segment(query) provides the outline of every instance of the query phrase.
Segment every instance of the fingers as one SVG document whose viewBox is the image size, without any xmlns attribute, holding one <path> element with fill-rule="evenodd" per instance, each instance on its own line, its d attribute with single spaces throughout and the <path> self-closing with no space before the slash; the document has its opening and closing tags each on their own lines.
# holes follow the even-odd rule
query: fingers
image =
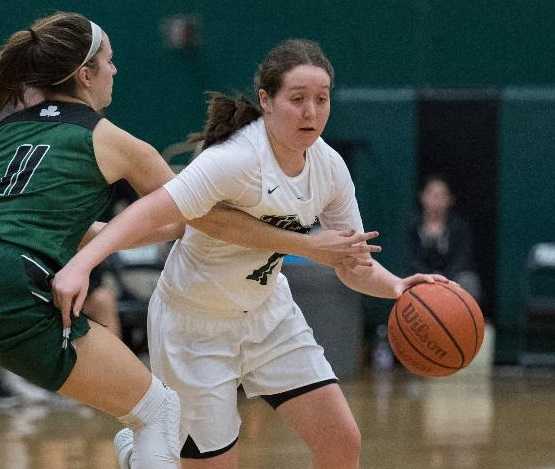
<svg viewBox="0 0 555 469">
<path fill-rule="evenodd" d="M 432 276 L 436 282 L 437 281 L 443 283 L 454 283 L 456 282 L 451 282 L 449 279 L 442 275 L 438 274 L 433 274 Z"/>
<path fill-rule="evenodd" d="M 345 267 L 351 269 L 353 269 L 360 266 L 369 267 L 373 266 L 373 262 L 371 258 L 367 256 L 361 257 L 351 256 L 343 258 L 339 261 L 339 266 Z"/>
<path fill-rule="evenodd" d="M 62 320 L 63 328 L 71 328 L 71 312 L 72 300 L 71 296 L 61 295 L 62 296 L 57 296 L 59 299 L 56 305 L 60 311 L 62 316 Z"/>
<path fill-rule="evenodd" d="M 350 243 L 361 243 L 379 237 L 379 233 L 378 231 L 374 231 L 359 233 L 355 233 L 353 229 L 348 232 L 346 231 L 342 233 L 351 233 L 349 234 L 345 234 L 345 236 L 349 238 Z"/>
<path fill-rule="evenodd" d="M 423 279 L 420 281 L 428 283 L 434 283 L 438 282 L 443 283 L 450 283 L 450 280 L 444 276 L 439 274 L 417 274 L 418 278 Z"/>
<path fill-rule="evenodd" d="M 414 276 L 415 278 L 413 284 L 422 283 L 428 283 L 432 284 L 435 283 L 435 279 L 433 275 L 423 274 L 418 274 Z"/>
<path fill-rule="evenodd" d="M 372 267 L 373 266 L 373 262 L 371 258 L 369 257 L 365 257 L 367 258 L 355 258 L 356 264 L 358 266 Z"/>
<path fill-rule="evenodd" d="M 424 274 L 418 273 L 406 278 L 405 281 L 409 287 L 415 285 L 419 283 L 428 283 L 433 284 L 437 282 L 446 283 L 454 283 L 444 276 L 439 274 Z"/>
<path fill-rule="evenodd" d="M 82 289 L 79 293 L 74 303 L 73 308 L 73 314 L 75 317 L 79 317 L 81 311 L 87 295 L 87 289 Z"/>
<path fill-rule="evenodd" d="M 346 255 L 353 256 L 361 256 L 373 253 L 378 253 L 382 252 L 382 247 L 377 245 L 373 245 L 364 243 L 360 244 L 353 245 L 348 247 L 343 250 Z"/>
<path fill-rule="evenodd" d="M 339 235 L 345 237 L 350 237 L 354 235 L 356 233 L 354 229 L 351 229 L 349 230 L 340 231 L 339 234 Z"/>
<path fill-rule="evenodd" d="M 355 258 L 345 258 L 341 260 L 338 266 L 341 267 L 343 267 L 349 269 L 353 269 L 357 266 L 357 262 Z"/>
<path fill-rule="evenodd" d="M 360 246 L 360 252 L 374 253 L 378 253 L 382 252 L 382 247 L 377 245 L 363 244 L 364 245 Z"/>
<path fill-rule="evenodd" d="M 62 317 L 62 323 L 64 328 L 70 328 L 72 316 L 79 317 L 81 311 L 88 291 L 88 283 L 80 288 L 79 289 L 75 288 L 63 289 L 56 284 L 56 280 L 54 280 L 52 284 L 52 292 L 54 305 L 59 309 Z"/>
<path fill-rule="evenodd" d="M 354 231 L 356 230 L 349 230 L 339 231 L 339 235 L 346 238 L 350 238 L 346 241 L 350 244 L 361 243 L 369 240 L 377 238 L 379 236 L 379 232 L 377 231 L 364 232 L 360 233 Z"/>
</svg>

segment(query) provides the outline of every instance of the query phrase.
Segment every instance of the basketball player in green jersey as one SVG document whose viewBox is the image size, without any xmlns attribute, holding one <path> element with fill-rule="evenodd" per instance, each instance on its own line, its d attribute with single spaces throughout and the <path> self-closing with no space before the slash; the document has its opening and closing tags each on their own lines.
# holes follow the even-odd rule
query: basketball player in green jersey
<svg viewBox="0 0 555 469">
<path fill-rule="evenodd" d="M 43 387 L 87 404 L 118 418 L 134 430 L 134 450 L 126 453 L 132 457 L 118 461 L 121 467 L 158 469 L 178 467 L 183 435 L 179 435 L 180 402 L 173 391 L 162 384 L 118 339 L 84 315 L 74 318 L 62 317 L 52 303 L 49 279 L 100 227 L 94 221 L 110 202 L 110 184 L 125 178 L 140 195 L 148 194 L 173 177 L 172 171 L 152 147 L 117 127 L 99 113 L 110 104 L 115 69 L 109 38 L 98 25 L 76 13 L 59 13 L 36 21 L 30 29 L 15 32 L 0 50 L 0 110 L 10 106 L 22 107 L 26 88 L 37 89 L 45 100 L 11 115 L 0 122 L 0 265 L 0 365 Z M 345 262 L 367 262 L 367 253 L 377 249 L 360 242 L 372 238 L 374 234 L 325 233 L 317 239 L 275 229 L 241 214 L 221 208 L 194 223 L 195 227 L 214 237 L 309 256 L 324 263 Z M 177 224 L 164 227 L 139 243 L 173 239 L 183 233 L 184 225 Z"/>
</svg>

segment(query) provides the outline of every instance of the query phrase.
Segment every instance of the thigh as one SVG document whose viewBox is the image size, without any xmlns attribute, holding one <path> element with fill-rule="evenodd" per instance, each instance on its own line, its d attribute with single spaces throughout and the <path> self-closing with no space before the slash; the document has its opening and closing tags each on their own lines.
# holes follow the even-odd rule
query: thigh
<svg viewBox="0 0 555 469">
<path fill-rule="evenodd" d="M 150 385 L 152 377 L 150 372 L 134 354 L 116 337 L 102 326 L 91 321 L 91 329 L 86 335 L 74 341 L 74 345 L 77 359 L 71 373 L 59 391 L 61 395 L 67 396 L 105 412 L 115 417 L 120 417 L 129 413 L 146 392 Z"/>
<path fill-rule="evenodd" d="M 240 372 L 239 344 L 235 342 L 233 331 L 220 321 L 201 318 L 172 310 L 155 293 L 150 301 L 148 321 L 149 348 L 153 373 L 161 378 L 179 394 L 182 405 L 182 433 L 192 438 L 201 453 L 217 451 L 230 445 L 238 436 L 241 422 L 237 407 L 237 390 Z"/>
<path fill-rule="evenodd" d="M 305 319 L 297 305 L 293 303 L 291 307 L 291 311 L 267 337 L 259 343 L 252 343 L 244 345 L 245 367 L 246 372 L 242 377 L 242 383 L 248 398 L 261 395 L 274 395 L 324 381 L 336 379 L 333 369 L 325 357 L 323 348 L 315 341 L 312 330 L 307 324 Z"/>
<path fill-rule="evenodd" d="M 277 411 L 291 429 L 298 433 L 305 442 L 314 450 L 327 445 L 334 444 L 358 432 L 358 428 L 348 404 L 338 384 L 330 384 L 311 391 L 289 400 L 278 407 Z"/>
<path fill-rule="evenodd" d="M 121 337 L 121 327 L 118 312 L 118 307 L 116 295 L 109 287 L 100 286 L 93 290 L 89 289 L 89 293 L 82 308 L 88 317 L 98 323 L 108 328 L 108 330 L 118 337 Z"/>
</svg>

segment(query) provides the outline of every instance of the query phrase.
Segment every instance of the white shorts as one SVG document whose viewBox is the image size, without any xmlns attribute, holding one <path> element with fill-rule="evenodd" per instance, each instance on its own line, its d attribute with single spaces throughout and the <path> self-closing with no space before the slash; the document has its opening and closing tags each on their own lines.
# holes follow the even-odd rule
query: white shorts
<svg viewBox="0 0 555 469">
<path fill-rule="evenodd" d="M 298 306 L 293 302 L 289 291 L 275 294 L 255 311 L 247 313 L 242 317 L 230 319 L 214 319 L 170 305 L 162 293 L 157 289 L 151 298 L 148 318 L 148 336 L 152 372 L 180 394 L 182 406 L 182 437 L 191 436 L 201 453 L 219 450 L 228 446 L 238 438 L 241 421 L 237 406 L 237 388 L 241 384 L 248 397 L 277 394 L 336 377 L 324 354 L 322 347 L 318 345 Z"/>
</svg>

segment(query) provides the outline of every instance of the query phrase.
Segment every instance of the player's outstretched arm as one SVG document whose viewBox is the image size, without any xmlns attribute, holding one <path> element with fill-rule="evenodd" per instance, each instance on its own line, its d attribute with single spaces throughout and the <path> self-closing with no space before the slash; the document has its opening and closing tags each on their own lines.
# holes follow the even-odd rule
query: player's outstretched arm
<svg viewBox="0 0 555 469">
<path fill-rule="evenodd" d="M 352 230 L 325 230 L 313 235 L 297 233 L 293 231 L 284 230 L 262 222 L 243 212 L 218 204 L 204 217 L 195 219 L 187 223 L 214 238 L 223 240 L 233 244 L 256 249 L 268 250 L 307 257 L 318 263 L 332 267 L 343 265 L 352 267 L 356 265 L 364 265 L 368 266 L 372 264 L 371 253 L 381 252 L 380 246 L 365 243 L 380 236 L 378 232 L 357 233 Z"/>
<path fill-rule="evenodd" d="M 78 315 L 81 310 L 87 293 L 90 271 L 112 253 L 144 241 L 163 227 L 172 224 L 187 222 L 197 226 L 209 235 L 233 243 L 261 249 L 271 249 L 280 252 L 307 255 L 332 265 L 344 258 L 346 264 L 369 263 L 369 252 L 378 251 L 380 247 L 367 245 L 365 241 L 378 235 L 374 232 L 355 234 L 340 232 L 323 232 L 313 237 L 279 229 L 259 221 L 241 212 L 235 211 L 223 210 L 223 215 L 218 213 L 221 207 L 214 207 L 213 216 L 205 215 L 206 220 L 186 221 L 167 191 L 161 188 L 136 201 L 120 213 L 77 253 L 56 275 L 52 283 L 54 301 L 57 307 L 61 310 L 64 326 L 69 327 L 71 313 Z"/>
<path fill-rule="evenodd" d="M 313 235 L 302 234 L 277 228 L 262 222 L 243 212 L 218 204 L 206 216 L 187 222 L 211 237 L 235 244 L 251 248 L 269 250 L 307 257 L 318 263 L 334 268 L 340 266 L 372 265 L 370 254 L 381 252 L 381 246 L 365 243 L 380 236 L 377 231 L 358 233 L 353 230 L 323 230 Z M 125 247 L 130 248 L 174 240 L 183 236 L 186 224 L 183 219 L 179 222 L 167 224 L 148 233 L 143 231 L 144 236 Z M 91 226 L 80 243 L 80 249 L 96 236 L 107 224 L 95 221 Z"/>
<path fill-rule="evenodd" d="M 339 279 L 348 287 L 354 290 L 367 295 L 382 298 L 396 299 L 407 289 L 416 284 L 421 283 L 450 282 L 444 276 L 436 274 L 423 274 L 419 273 L 403 278 L 398 277 L 389 271 L 376 261 L 371 267 L 358 266 L 354 268 L 342 267 L 336 268 L 336 273 Z"/>
</svg>

